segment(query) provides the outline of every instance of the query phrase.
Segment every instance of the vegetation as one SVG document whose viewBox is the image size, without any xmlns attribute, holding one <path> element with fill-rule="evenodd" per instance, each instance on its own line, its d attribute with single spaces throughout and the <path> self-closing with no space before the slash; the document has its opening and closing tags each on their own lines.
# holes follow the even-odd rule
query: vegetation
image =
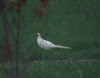
<svg viewBox="0 0 100 78">
<path fill-rule="evenodd" d="M 27 0 L 24 7 L 22 8 L 21 15 L 21 20 L 20 39 L 19 44 L 20 42 L 19 51 L 19 57 L 20 63 L 19 61 L 20 77 L 23 78 L 29 78 L 27 77 L 34 78 L 83 78 L 99 78 L 100 76 L 100 65 L 100 61 L 99 63 L 100 57 L 100 35 L 99 37 L 100 31 L 100 5 L 100 1 L 98 0 L 50 0 L 49 4 L 44 7 L 39 1 L 40 0 Z M 61 50 L 57 49 L 45 51 L 37 46 L 35 34 L 38 32 L 40 32 L 44 38 L 53 42 L 54 43 L 66 46 L 72 47 L 74 49 L 72 50 Z M 9 21 L 10 25 L 10 40 L 12 43 L 12 51 L 15 52 L 14 46 L 15 48 L 16 32 L 16 21 L 12 22 L 13 18 L 18 19 L 17 15 L 19 14 L 15 12 L 15 10 L 11 11 L 7 11 Z M 11 75 L 9 71 L 9 66 L 11 62 L 12 61 L 10 61 L 6 62 L 0 63 L 0 78 L 10 78 Z M 0 43 L 2 43 L 3 39 L 4 32 L 3 31 L 2 14 L 0 17 Z M 39 13 L 37 13 L 41 10 L 41 7 L 43 11 L 42 15 Z M 2 51 L 0 48 L 0 59 L 1 61 L 1 57 Z M 38 10 L 34 10 L 34 8 L 39 8 L 39 11 Z M 34 12 L 35 11 L 36 11 L 38 12 Z"/>
</svg>

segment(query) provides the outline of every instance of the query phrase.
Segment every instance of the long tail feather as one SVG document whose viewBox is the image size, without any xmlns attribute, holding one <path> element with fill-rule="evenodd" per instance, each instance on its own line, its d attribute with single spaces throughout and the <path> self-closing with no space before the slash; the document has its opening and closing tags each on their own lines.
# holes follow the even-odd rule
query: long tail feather
<svg viewBox="0 0 100 78">
<path fill-rule="evenodd" d="M 64 46 L 56 45 L 56 48 L 68 49 L 72 49 L 72 48 Z"/>
</svg>

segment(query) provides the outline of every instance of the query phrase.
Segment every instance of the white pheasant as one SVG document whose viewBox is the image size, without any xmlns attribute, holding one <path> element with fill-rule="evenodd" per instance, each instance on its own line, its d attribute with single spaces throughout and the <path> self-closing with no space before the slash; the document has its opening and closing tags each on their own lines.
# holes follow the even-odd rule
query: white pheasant
<svg viewBox="0 0 100 78">
<path fill-rule="evenodd" d="M 49 50 L 55 48 L 67 49 L 71 49 L 73 48 L 62 46 L 53 44 L 53 43 L 42 38 L 40 33 L 35 34 L 37 35 L 37 43 L 39 47 L 45 49 L 45 50 Z"/>
</svg>

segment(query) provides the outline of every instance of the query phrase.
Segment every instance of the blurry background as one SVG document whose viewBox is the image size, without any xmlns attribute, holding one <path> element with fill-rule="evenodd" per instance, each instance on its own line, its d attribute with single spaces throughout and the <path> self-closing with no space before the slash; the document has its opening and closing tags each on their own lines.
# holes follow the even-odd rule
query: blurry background
<svg viewBox="0 0 100 78">
<path fill-rule="evenodd" d="M 5 2 L 2 1 L 4 0 L 0 0 L 0 78 L 20 78 L 29 78 L 27 77 L 34 78 L 68 78 L 99 78 L 100 76 L 100 69 L 99 71 L 100 65 L 100 60 L 99 62 L 100 56 L 100 35 L 99 37 L 100 31 L 100 1 L 98 0 L 46 0 L 18 0 L 20 1 L 12 0 L 5 0 Z M 66 50 L 56 50 L 58 49 L 46 51 L 38 47 L 36 40 L 36 36 L 34 35 L 38 32 L 40 32 L 44 39 L 51 41 L 56 44 L 68 46 L 73 48 L 73 50 L 72 51 Z M 12 76 L 12 61 L 13 59 L 15 63 L 15 67 L 17 67 L 19 72 L 18 77 Z"/>
</svg>

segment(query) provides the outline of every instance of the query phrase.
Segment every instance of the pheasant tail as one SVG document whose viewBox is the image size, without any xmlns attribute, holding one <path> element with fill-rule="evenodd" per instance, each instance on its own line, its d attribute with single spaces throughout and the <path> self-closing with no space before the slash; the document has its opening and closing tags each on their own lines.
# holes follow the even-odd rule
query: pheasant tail
<svg viewBox="0 0 100 78">
<path fill-rule="evenodd" d="M 64 46 L 56 45 L 56 48 L 67 49 L 72 49 L 72 48 Z"/>
</svg>

